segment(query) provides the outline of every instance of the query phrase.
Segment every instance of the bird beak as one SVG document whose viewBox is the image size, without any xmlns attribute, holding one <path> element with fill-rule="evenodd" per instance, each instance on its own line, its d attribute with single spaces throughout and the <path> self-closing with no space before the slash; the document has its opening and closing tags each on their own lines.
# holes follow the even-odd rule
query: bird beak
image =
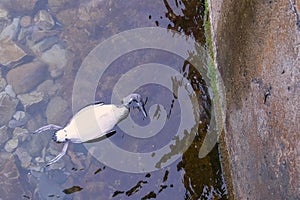
<svg viewBox="0 0 300 200">
<path fill-rule="evenodd" d="M 144 103 L 142 102 L 141 102 L 137 103 L 137 104 L 139 108 L 142 112 L 145 118 L 147 117 L 147 115 L 146 111 L 144 107 Z"/>
</svg>

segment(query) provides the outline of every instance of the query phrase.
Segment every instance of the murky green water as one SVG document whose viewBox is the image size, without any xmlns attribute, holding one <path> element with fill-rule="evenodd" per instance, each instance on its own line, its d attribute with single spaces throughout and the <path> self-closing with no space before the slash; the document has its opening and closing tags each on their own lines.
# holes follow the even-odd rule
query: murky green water
<svg viewBox="0 0 300 200">
<path fill-rule="evenodd" d="M 98 82 L 94 100 L 110 103 L 115 84 L 124 75 L 136 66 L 148 63 L 161 63 L 177 71 L 188 80 L 196 95 L 200 117 L 197 133 L 192 142 L 176 161 L 166 167 L 149 172 L 139 173 L 128 173 L 117 170 L 100 162 L 92 156 L 82 144 L 71 144 L 67 153 L 59 162 L 47 168 L 43 168 L 45 161 L 51 159 L 61 150 L 62 146 L 51 141 L 51 134 L 30 135 L 32 131 L 49 122 L 64 126 L 72 115 L 72 92 L 75 79 L 82 62 L 94 47 L 113 35 L 132 28 L 153 27 L 162 27 L 177 31 L 181 34 L 189 36 L 203 46 L 205 42 L 203 23 L 204 3 L 200 1 L 170 1 L 165 0 L 153 1 L 111 1 L 81 0 L 71 1 L 39 0 L 32 6 L 20 7 L 22 1 L 16 1 L 15 7 L 5 2 L 1 5 L 8 13 L 7 17 L 1 19 L 1 31 L 11 23 L 12 19 L 17 17 L 21 20 L 16 32 L 16 37 L 11 40 L 26 53 L 12 62 L 6 61 L 1 63 L 1 76 L 9 83 L 13 83 L 13 89 L 17 88 L 17 97 L 10 96 L 8 101 L 15 99 L 22 99 L 22 94 L 29 94 L 35 91 L 42 93 L 40 102 L 36 96 L 25 102 L 19 100 L 14 111 L 24 111 L 28 116 L 23 125 L 15 125 L 9 120 L 1 124 L 0 181 L 3 186 L 0 192 L 0 199 L 152 199 L 227 199 L 227 190 L 221 169 L 218 145 L 203 159 L 198 159 L 198 153 L 209 126 L 211 101 L 205 81 L 194 66 L 171 52 L 152 49 L 145 49 L 129 52 L 115 60 L 105 71 Z M 182 112 L 179 100 L 174 91 L 160 85 L 151 83 L 140 87 L 135 90 L 147 99 L 146 110 L 158 102 L 167 113 L 167 120 L 162 129 L 152 137 L 143 139 L 130 136 L 116 126 L 117 133 L 108 139 L 117 146 L 131 152 L 150 152 L 163 147 L 175 137 Z M 21 85 L 28 80 L 18 83 L 21 79 L 9 78 L 10 74 L 19 75 L 23 66 L 37 60 L 48 65 L 46 72 L 41 71 L 30 78 L 30 83 L 40 80 L 29 88 Z M 130 116 L 138 125 L 145 126 L 150 123 L 150 119 L 143 119 L 137 109 L 133 109 Z M 39 24 L 35 17 L 42 9 L 56 22 L 53 26 L 50 19 Z M 30 70 L 25 67 L 24 74 L 27 78 Z M 13 45 L 1 42 L 9 48 Z M 20 70 L 15 74 L 13 69 Z M 24 16 L 32 20 L 28 22 Z M 14 48 L 12 52 L 20 52 Z"/>
</svg>

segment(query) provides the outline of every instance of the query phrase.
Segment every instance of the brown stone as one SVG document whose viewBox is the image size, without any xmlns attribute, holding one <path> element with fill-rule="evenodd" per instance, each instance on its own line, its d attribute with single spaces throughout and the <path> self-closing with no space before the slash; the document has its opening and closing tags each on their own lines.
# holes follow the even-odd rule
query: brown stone
<svg viewBox="0 0 300 200">
<path fill-rule="evenodd" d="M 221 136 L 226 165 L 225 170 L 227 175 L 231 175 L 232 181 L 231 188 L 232 198 L 239 199 L 300 199 L 300 183 L 299 179 L 300 167 L 299 153 L 300 149 L 300 125 L 300 73 L 299 69 L 300 63 L 299 57 L 300 53 L 300 33 L 298 28 L 299 12 L 292 4 L 293 1 L 249 1 L 230 0 L 228 1 L 210 1 L 210 15 L 213 27 L 213 40 L 217 65 L 220 71 L 225 85 L 227 105 L 225 130 Z M 300 1 L 296 0 L 296 5 L 300 4 Z M 227 147 L 223 146 L 226 140 Z M 229 152 L 226 157 L 225 151 Z"/>
<path fill-rule="evenodd" d="M 7 129 L 9 129 L 5 126 L 1 126 L 3 127 L 0 127 L 0 145 L 4 144 L 9 138 L 9 135 Z"/>
<path fill-rule="evenodd" d="M 12 86 L 14 90 L 17 94 L 29 92 L 42 82 L 47 79 L 47 67 L 44 63 L 37 61 L 26 64 L 22 65 L 9 71 L 7 75 L 7 80 L 8 84 L 12 85 Z"/>
<path fill-rule="evenodd" d="M 67 6 L 68 7 L 72 7 L 78 3 L 78 1 L 77 0 L 73 1 L 75 0 L 48 0 L 49 8 L 55 12 L 57 12 L 59 10 L 65 10 Z"/>
<path fill-rule="evenodd" d="M 16 110 L 16 107 L 19 101 L 16 99 L 11 97 L 7 94 L 3 92 L 1 93 L 0 94 L 0 126 L 5 125 L 7 124 L 12 117 Z"/>
<path fill-rule="evenodd" d="M 55 124 L 64 126 L 67 122 L 69 119 L 71 112 L 68 112 L 68 102 L 59 96 L 56 96 L 52 98 L 48 104 L 46 111 L 47 120 L 48 124 Z"/>
<path fill-rule="evenodd" d="M 31 196 L 31 194 L 28 189 L 27 190 L 28 185 L 22 183 L 22 179 L 26 178 L 21 176 L 23 175 L 20 175 L 19 171 L 16 165 L 16 161 L 15 157 L 11 154 L 7 153 L 1 153 L 0 156 L 0 186 L 1 184 L 0 191 L 0 199 L 20 199 L 24 198 L 23 195 L 26 195 Z"/>
<path fill-rule="evenodd" d="M 1 34 L 0 45 L 0 56 L 1 54 L 0 60 L 0 64 L 4 65 L 8 65 L 13 62 L 19 61 L 20 60 L 27 55 L 26 54 L 18 45 L 14 44 L 16 43 L 12 40 L 11 35 L 14 33 L 10 31 L 8 32 L 9 36 L 3 36 L 3 34 Z"/>
<path fill-rule="evenodd" d="M 1 0 L 1 2 L 2 6 L 11 11 L 18 12 L 25 12 L 32 11 L 35 5 L 38 0 Z"/>
<path fill-rule="evenodd" d="M 21 28 L 22 27 L 29 27 L 27 26 L 31 25 L 31 20 L 32 20 L 30 16 L 23 16 L 20 21 Z"/>
</svg>

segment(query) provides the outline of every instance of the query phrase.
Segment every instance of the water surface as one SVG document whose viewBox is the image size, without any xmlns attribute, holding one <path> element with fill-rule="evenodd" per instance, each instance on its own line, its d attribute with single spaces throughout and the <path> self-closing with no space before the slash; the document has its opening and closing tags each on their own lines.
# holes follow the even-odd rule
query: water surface
<svg viewBox="0 0 300 200">
<path fill-rule="evenodd" d="M 72 115 L 72 94 L 74 80 L 82 62 L 94 47 L 113 35 L 126 30 L 145 27 L 160 27 L 178 31 L 178 35 L 188 35 L 204 47 L 205 41 L 203 26 L 204 2 L 198 1 L 173 1 L 169 0 L 145 1 L 94 1 L 65 1 L 65 3 L 54 1 L 39 0 L 35 5 L 33 10 L 6 8 L 10 14 L 9 18 L 28 16 L 35 17 L 40 10 L 46 10 L 57 23 L 50 29 L 38 27 L 32 22 L 32 26 L 27 30 L 25 39 L 13 40 L 25 50 L 43 41 L 43 46 L 13 65 L 3 65 L 1 69 L 4 79 L 9 71 L 33 60 L 45 58 L 46 53 L 53 49 L 53 45 L 59 45 L 61 52 L 67 52 L 65 57 L 68 63 L 60 70 L 59 63 L 51 61 L 48 67 L 49 74 L 43 75 L 44 80 L 52 80 L 56 88 L 51 94 L 44 98 L 42 102 L 29 111 L 23 105 L 19 104 L 16 110 L 23 110 L 30 115 L 30 120 L 20 127 L 29 130 L 24 140 L 20 139 L 16 149 L 24 149 L 29 152 L 30 164 L 25 166 L 20 163 L 19 158 L 11 158 L 10 155 L 15 155 L 17 150 L 7 153 L 2 148 L 1 153 L 4 158 L 14 163 L 8 164 L 1 164 L 1 172 L 10 171 L 3 166 L 16 166 L 18 174 L 17 178 L 10 178 L 17 186 L 18 198 L 29 199 L 165 199 L 227 199 L 227 191 L 220 162 L 219 148 L 217 144 L 209 154 L 203 159 L 198 159 L 198 153 L 209 126 L 211 102 L 208 87 L 199 71 L 188 62 L 177 55 L 162 50 L 146 49 L 130 52 L 118 58 L 107 68 L 97 84 L 94 100 L 110 103 L 115 83 L 127 72 L 137 66 L 148 63 L 158 63 L 166 65 L 177 71 L 188 80 L 196 95 L 199 108 L 198 113 L 200 117 L 197 133 L 188 149 L 181 154 L 180 158 L 168 166 L 154 171 L 142 173 L 128 173 L 117 170 L 100 162 L 88 153 L 84 145 L 80 144 L 74 144 L 70 145 L 68 152 L 59 162 L 47 168 L 42 168 L 43 164 L 61 150 L 62 145 L 51 142 L 51 134 L 29 135 L 33 130 L 45 124 L 54 122 L 64 126 Z M 162 107 L 157 107 L 156 118 L 164 109 L 168 117 L 163 128 L 152 137 L 143 139 L 133 137 L 123 132 L 120 128 L 116 127 L 116 134 L 107 139 L 119 147 L 128 151 L 143 153 L 159 149 L 169 143 L 176 135 L 182 111 L 176 92 L 158 84 L 146 84 L 135 91 L 148 98 L 146 109 L 149 110 L 151 106 L 159 103 Z M 137 109 L 133 109 L 130 116 L 136 123 L 142 126 L 149 124 L 150 119 L 143 119 L 141 114 Z M 49 103 L 57 96 L 64 100 L 57 100 L 53 108 L 61 111 L 56 113 L 49 111 Z M 62 60 L 60 53 L 54 60 Z M 7 128 L 9 133 L 13 132 L 15 128 Z M 191 56 L 200 56 L 194 52 Z M 30 92 L 37 90 L 35 86 Z M 193 116 L 183 120 L 191 120 Z M 52 122 L 48 116 L 53 116 Z M 0 181 L 5 182 L 5 177 Z M 13 193 L 11 198 L 16 198 Z"/>
</svg>

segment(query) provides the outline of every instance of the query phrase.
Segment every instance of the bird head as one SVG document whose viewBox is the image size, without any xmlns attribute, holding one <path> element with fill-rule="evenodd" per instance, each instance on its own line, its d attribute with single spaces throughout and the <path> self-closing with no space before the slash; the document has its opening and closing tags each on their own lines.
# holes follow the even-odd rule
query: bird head
<svg viewBox="0 0 300 200">
<path fill-rule="evenodd" d="M 146 116 L 147 118 L 147 114 L 146 111 L 144 107 L 145 104 L 142 99 L 141 95 L 134 93 L 127 96 L 128 97 L 123 98 L 122 102 L 123 104 L 124 105 L 129 108 L 130 104 L 134 102 L 142 112 L 145 118 Z"/>
<path fill-rule="evenodd" d="M 67 140 L 67 131 L 65 129 L 61 129 L 59 130 L 55 133 L 53 134 L 52 139 L 53 141 L 58 142 L 66 142 Z"/>
</svg>

